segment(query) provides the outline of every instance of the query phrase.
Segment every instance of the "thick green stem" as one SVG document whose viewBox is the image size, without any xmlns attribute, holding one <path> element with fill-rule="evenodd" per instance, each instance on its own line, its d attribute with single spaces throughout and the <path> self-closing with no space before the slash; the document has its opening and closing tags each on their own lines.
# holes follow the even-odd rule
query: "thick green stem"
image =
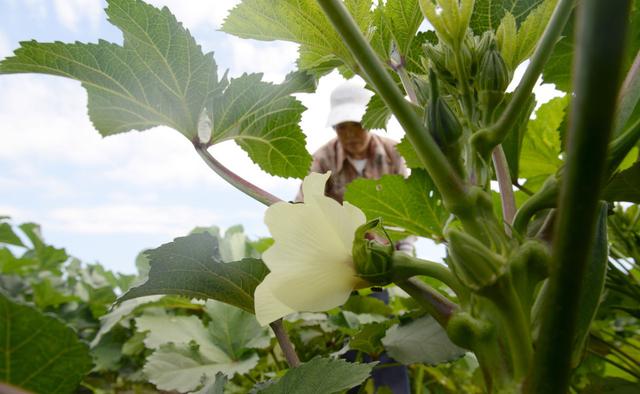
<svg viewBox="0 0 640 394">
<path fill-rule="evenodd" d="M 201 144 L 194 144 L 195 149 L 199 155 L 208 166 L 221 177 L 233 186 L 244 193 L 258 201 L 268 206 L 273 204 L 282 200 L 265 191 L 236 174 L 224 166 L 209 153 L 206 146 Z"/>
<path fill-rule="evenodd" d="M 576 35 L 577 39 L 573 86 L 575 93 L 569 123 L 566 166 L 561 187 L 556 225 L 553 242 L 551 271 L 548 284 L 548 301 L 543 304 L 541 327 L 532 372 L 527 383 L 528 393 L 561 394 L 566 393 L 570 377 L 572 348 L 578 330 L 577 323 L 583 292 L 593 289 L 581 289 L 587 265 L 594 243 L 594 236 L 598 212 L 597 207 L 606 167 L 606 152 L 613 125 L 616 99 L 618 94 L 630 6 L 630 0 L 607 2 L 599 0 L 582 0 L 579 4 Z"/>
<path fill-rule="evenodd" d="M 494 147 L 503 141 L 506 136 L 514 127 L 542 71 L 570 16 L 575 0 L 559 0 L 550 21 L 543 34 L 531 58 L 528 66 L 511 100 L 494 125 L 486 129 L 477 132 L 474 136 L 474 144 L 482 156 L 488 155 Z"/>
<path fill-rule="evenodd" d="M 319 4 L 336 30 L 340 35 L 366 75 L 367 79 L 394 114 L 405 131 L 417 154 L 429 173 L 440 192 L 447 207 L 454 213 L 461 210 L 465 210 L 468 206 L 466 195 L 467 188 L 445 157 L 431 136 L 426 130 L 414 108 L 405 100 L 404 96 L 386 70 L 383 64 L 360 31 L 358 26 L 350 15 L 343 2 L 339 0 L 317 0 Z"/>
<path fill-rule="evenodd" d="M 444 283 L 450 288 L 459 296 L 463 296 L 467 292 L 464 288 L 448 268 L 442 264 L 417 258 L 402 252 L 394 252 L 392 259 L 393 261 L 393 281 L 396 282 L 407 279 L 413 276 L 422 275 L 434 278 Z"/>
<path fill-rule="evenodd" d="M 502 145 L 497 145 L 492 154 L 494 166 L 499 187 L 502 206 L 503 219 L 505 224 L 505 232 L 509 235 L 511 235 L 511 227 L 510 227 L 516 212 L 516 206 L 508 164 Z"/>
<path fill-rule="evenodd" d="M 287 333 L 283 326 L 282 319 L 279 319 L 269 324 L 271 327 L 276 337 L 285 357 L 290 368 L 294 368 L 300 366 L 300 361 Z"/>
<path fill-rule="evenodd" d="M 416 300 L 416 302 L 424 308 L 431 316 L 435 318 L 442 327 L 446 328 L 449 320 L 453 314 L 458 309 L 458 305 L 452 302 L 432 288 L 420 281 L 414 278 L 410 278 L 410 279 L 398 281 L 396 284 Z"/>
</svg>

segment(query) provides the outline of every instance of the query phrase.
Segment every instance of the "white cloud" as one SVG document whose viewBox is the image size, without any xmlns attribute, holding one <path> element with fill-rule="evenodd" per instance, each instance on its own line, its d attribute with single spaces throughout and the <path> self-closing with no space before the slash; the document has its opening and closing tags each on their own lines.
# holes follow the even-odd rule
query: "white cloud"
<svg viewBox="0 0 640 394">
<path fill-rule="evenodd" d="M 9 41 L 5 35 L 0 31 L 0 59 L 2 59 L 11 55 L 13 49 L 9 43 Z"/>
<path fill-rule="evenodd" d="M 178 205 L 158 205 L 127 203 L 109 203 L 96 206 L 86 207 L 69 207 L 53 209 L 48 215 L 48 228 L 68 232 L 75 232 L 85 234 L 158 234 L 170 236 L 176 234 L 185 233 L 192 229 L 196 224 L 209 225 L 216 222 L 219 216 L 210 210 L 206 209 L 195 209 L 188 206 Z"/>
<path fill-rule="evenodd" d="M 103 0 L 54 0 L 54 7 L 58 18 L 63 25 L 68 29 L 74 32 L 78 32 L 81 26 L 88 24 L 91 29 L 95 30 L 104 16 L 103 9 L 105 5 Z"/>
<path fill-rule="evenodd" d="M 148 0 L 147 2 L 157 7 L 167 6 L 176 17 L 178 21 L 182 22 L 188 29 L 194 29 L 202 27 L 219 28 L 222 22 L 227 15 L 230 9 L 240 2 L 240 0 L 191 0 L 187 1 L 183 0 Z"/>
<path fill-rule="evenodd" d="M 224 43 L 231 48 L 232 57 L 230 71 L 233 76 L 237 76 L 243 73 L 253 73 L 264 72 L 263 80 L 279 83 L 283 81 L 286 74 L 294 70 L 296 60 L 298 55 L 297 51 L 298 45 L 293 43 L 280 41 L 272 42 L 264 42 L 252 40 L 242 39 L 229 35 L 227 35 Z"/>
</svg>

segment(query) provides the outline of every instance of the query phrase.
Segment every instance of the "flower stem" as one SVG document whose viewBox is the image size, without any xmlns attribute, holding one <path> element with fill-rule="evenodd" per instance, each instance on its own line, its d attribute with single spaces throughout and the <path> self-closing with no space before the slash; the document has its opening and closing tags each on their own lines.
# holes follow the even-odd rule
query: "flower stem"
<svg viewBox="0 0 640 394">
<path fill-rule="evenodd" d="M 199 155 L 208 166 L 221 177 L 233 186 L 247 195 L 268 206 L 273 204 L 282 200 L 246 180 L 233 172 L 224 166 L 209 153 L 205 145 L 194 143 L 194 147 Z"/>
<path fill-rule="evenodd" d="M 518 233 L 522 235 L 526 235 L 527 226 L 532 217 L 538 212 L 543 209 L 551 208 L 555 206 L 558 192 L 558 183 L 553 174 L 544 184 L 541 189 L 528 199 L 527 199 L 516 213 L 513 219 L 513 229 Z"/>
<path fill-rule="evenodd" d="M 292 343 L 283 325 L 282 318 L 270 323 L 270 325 L 283 352 L 290 368 L 294 368 L 300 366 L 300 361 L 296 353 Z"/>
<path fill-rule="evenodd" d="M 463 296 L 467 292 L 464 288 L 447 267 L 442 264 L 418 258 L 402 252 L 395 252 L 392 257 L 393 261 L 393 268 L 394 282 L 404 280 L 413 276 L 422 275 L 434 278 L 442 282 L 450 288 L 459 296 Z"/>
<path fill-rule="evenodd" d="M 559 0 L 553 13 L 551 19 L 540 40 L 531 58 L 528 66 L 518 86 L 514 92 L 513 97 L 494 125 L 486 129 L 478 131 L 474 137 L 474 144 L 481 155 L 488 155 L 494 147 L 500 143 L 514 126 L 532 91 L 539 76 L 563 30 L 574 6 L 575 0 Z"/>
<path fill-rule="evenodd" d="M 566 393 L 570 378 L 572 348 L 578 329 L 578 314 L 584 292 L 593 289 L 581 289 L 587 266 L 594 244 L 595 229 L 598 213 L 597 206 L 607 164 L 606 159 L 607 148 L 613 125 L 629 18 L 630 0 L 610 2 L 598 0 L 581 0 L 578 11 L 573 81 L 575 94 L 569 124 L 566 166 L 561 187 L 552 251 L 551 271 L 548 284 L 549 300 L 543 307 L 541 324 L 532 371 L 527 384 L 527 393 Z"/>
<path fill-rule="evenodd" d="M 429 314 L 435 318 L 442 327 L 446 328 L 449 320 L 453 313 L 458 309 L 458 305 L 452 302 L 429 286 L 414 278 L 411 278 L 406 280 L 401 280 L 395 283 L 417 301 Z"/>
<path fill-rule="evenodd" d="M 516 210 L 515 199 L 512 186 L 511 178 L 506 157 L 501 144 L 499 144 L 493 151 L 492 156 L 497 180 L 499 185 L 502 208 L 503 218 L 505 225 L 505 232 L 509 235 L 511 235 L 511 229 L 510 224 L 512 223 Z"/>
<path fill-rule="evenodd" d="M 458 176 L 434 140 L 426 130 L 415 110 L 404 98 L 404 96 L 386 70 L 382 62 L 364 37 L 342 1 L 338 0 L 317 0 L 319 4 L 336 30 L 340 35 L 366 75 L 367 79 L 394 114 L 405 131 L 418 156 L 426 168 L 439 190 L 447 207 L 455 213 L 461 209 L 465 209 L 469 205 L 466 197 L 467 187 Z"/>
</svg>

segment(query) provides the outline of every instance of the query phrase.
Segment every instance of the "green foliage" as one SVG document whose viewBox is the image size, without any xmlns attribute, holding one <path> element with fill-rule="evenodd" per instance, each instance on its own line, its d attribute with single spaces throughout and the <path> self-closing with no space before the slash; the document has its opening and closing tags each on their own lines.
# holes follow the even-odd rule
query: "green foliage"
<svg viewBox="0 0 640 394">
<path fill-rule="evenodd" d="M 443 226 L 448 216 L 442 205 L 442 201 L 432 181 L 425 171 L 414 170 L 411 176 L 405 180 L 401 175 L 384 175 L 380 180 L 357 179 L 348 186 L 345 195 L 345 200 L 361 208 L 370 220 L 381 216 L 385 225 L 400 227 L 413 234 L 435 239 L 441 239 Z"/>
<path fill-rule="evenodd" d="M 502 19 L 508 12 L 512 15 L 518 25 L 526 19 L 527 15 L 543 2 L 543 0 L 476 0 L 475 5 L 471 19 L 470 26 L 473 30 L 475 34 L 479 35 L 488 30 L 497 30 Z"/>
<path fill-rule="evenodd" d="M 615 175 L 608 183 L 603 192 L 603 197 L 610 201 L 625 201 L 640 204 L 640 162 L 636 162 L 633 166 Z"/>
<path fill-rule="evenodd" d="M 405 136 L 396 146 L 397 151 L 402 155 L 405 160 L 407 167 L 412 169 L 416 168 L 420 168 L 424 169 L 424 166 L 418 157 L 412 145 L 408 139 Z"/>
<path fill-rule="evenodd" d="M 72 393 L 84 376 L 91 368 L 91 360 L 87 346 L 77 338 L 77 334 L 60 320 L 43 314 L 34 308 L 11 300 L 4 293 L 0 292 L 0 324 L 0 336 L 3 340 L 3 346 L 0 352 L 0 380 L 28 390 L 50 393 Z"/>
<path fill-rule="evenodd" d="M 361 383 L 368 377 L 370 372 L 375 364 L 371 363 L 367 364 L 349 363 L 343 360 L 338 360 L 318 357 L 296 368 L 289 370 L 282 378 L 258 392 L 263 394 L 292 393 L 296 393 L 305 394 L 309 393 L 322 394 L 330 394 L 353 387 Z"/>
<path fill-rule="evenodd" d="M 173 242 L 165 244 L 155 249 L 145 252 L 150 261 L 151 267 L 148 280 L 144 284 L 131 289 L 120 298 L 120 302 L 137 297 L 158 294 L 176 294 L 201 299 L 214 299 L 231 304 L 253 313 L 253 293 L 256 287 L 269 271 L 261 260 L 249 258 L 233 262 L 222 262 L 218 246 L 218 240 L 207 233 L 195 233 L 185 237 L 176 238 Z"/>
<path fill-rule="evenodd" d="M 395 325 L 389 329 L 381 341 L 390 356 L 403 364 L 424 363 L 431 365 L 447 362 L 460 358 L 465 354 L 465 350 L 453 344 L 449 339 L 443 328 L 430 316 L 426 316 L 404 325 Z"/>
<path fill-rule="evenodd" d="M 560 157 L 561 150 L 560 135 L 559 129 L 563 122 L 565 115 L 565 111 L 568 104 L 568 96 L 554 99 L 540 107 L 536 113 L 536 119 L 529 121 L 522 145 L 519 165 L 520 169 L 519 177 L 526 178 L 530 178 L 554 174 L 562 164 Z"/>
</svg>

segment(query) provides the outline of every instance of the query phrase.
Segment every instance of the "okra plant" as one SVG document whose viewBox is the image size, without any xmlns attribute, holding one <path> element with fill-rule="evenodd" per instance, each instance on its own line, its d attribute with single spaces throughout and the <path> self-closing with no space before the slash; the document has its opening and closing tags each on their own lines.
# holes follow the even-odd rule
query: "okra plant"
<svg viewBox="0 0 640 394">
<path fill-rule="evenodd" d="M 283 385 L 304 382 L 310 368 L 329 368 L 320 362 L 301 363 L 280 319 L 294 312 L 318 312 L 341 306 L 354 289 L 383 286 L 403 288 L 435 321 L 454 349 L 431 363 L 447 362 L 469 351 L 476 356 L 487 393 L 567 393 L 571 373 L 581 363 L 604 285 L 608 259 L 607 218 L 615 201 L 640 202 L 640 164 L 637 147 L 640 136 L 640 2 L 629 0 L 377 0 L 244 0 L 230 12 L 221 30 L 248 39 L 290 41 L 299 44 L 298 69 L 279 85 L 262 81 L 260 73 L 231 78 L 219 72 L 212 54 L 205 54 L 167 8 L 159 10 L 139 0 L 108 0 L 107 16 L 125 35 L 122 46 L 102 41 L 96 44 L 23 42 L 13 55 L 0 62 L 0 74 L 43 73 L 79 80 L 88 92 L 89 119 L 103 136 L 166 125 L 183 134 L 207 166 L 237 188 L 268 206 L 265 219 L 275 243 L 259 258 L 222 262 L 211 257 L 210 236 L 192 235 L 162 246 L 154 256 L 147 281 L 124 294 L 119 302 L 152 294 L 176 294 L 225 302 L 255 314 L 262 325 L 270 324 L 292 369 L 280 379 Z M 397 148 L 413 171 L 407 179 L 394 175 L 351 183 L 342 206 L 322 194 L 327 175 L 310 174 L 303 182 L 305 202 L 290 204 L 226 169 L 206 148 L 232 138 L 269 175 L 304 178 L 312 161 L 298 123 L 304 108 L 291 94 L 314 91 L 316 80 L 336 68 L 345 77 L 360 75 L 374 94 L 362 122 L 367 129 L 384 128 L 393 114 L 407 134 Z M 393 250 L 393 240 L 409 235 L 425 237 L 446 244 L 446 266 Z M 533 89 L 540 76 L 567 94 L 537 108 Z M 327 392 L 349 388 L 365 380 L 368 366 L 361 378 L 328 387 Z M 524 63 L 525 71 L 514 90 L 507 92 L 517 67 Z M 428 284 L 435 279 L 449 289 L 441 293 Z M 277 384 L 262 389 L 277 393 Z"/>
</svg>

